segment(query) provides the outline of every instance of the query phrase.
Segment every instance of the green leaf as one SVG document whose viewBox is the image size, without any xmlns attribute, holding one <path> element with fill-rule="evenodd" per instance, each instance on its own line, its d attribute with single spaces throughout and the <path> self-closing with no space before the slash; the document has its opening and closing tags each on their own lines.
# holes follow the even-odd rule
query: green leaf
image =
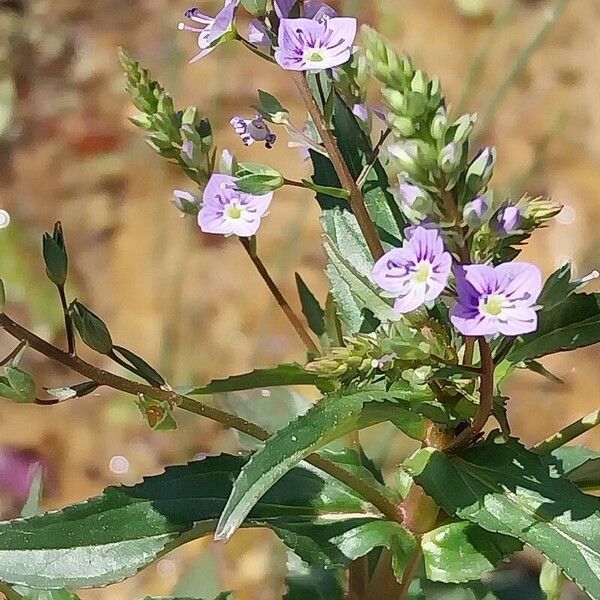
<svg viewBox="0 0 600 600">
<path fill-rule="evenodd" d="M 289 573 L 286 579 L 286 583 L 287 591 L 283 598 L 285 600 L 343 600 L 343 590 L 338 575 L 334 570 L 308 566 L 303 564 L 298 558 L 292 555 L 288 560 Z"/>
<path fill-rule="evenodd" d="M 325 333 L 325 312 L 314 295 L 308 287 L 300 275 L 296 272 L 295 277 L 303 312 L 311 329 L 318 337 Z"/>
<path fill-rule="evenodd" d="M 480 583 L 472 583 L 468 585 L 463 585 L 447 584 L 429 581 L 425 579 L 415 579 L 410 587 L 407 600 L 501 600 L 494 593 L 488 590 Z"/>
<path fill-rule="evenodd" d="M 35 398 L 36 387 L 34 379 L 29 374 L 17 367 L 13 366 L 7 366 L 4 370 L 5 376 L 0 378 L 0 396 L 7 398 L 16 402 L 25 403 L 32 402 Z"/>
<path fill-rule="evenodd" d="M 78 332 L 83 342 L 89 347 L 102 354 L 109 354 L 113 347 L 112 338 L 106 325 L 102 320 L 79 301 L 75 300 L 71 304 L 69 311 L 74 325 Z"/>
<path fill-rule="evenodd" d="M 156 431 L 172 431 L 177 429 L 177 424 L 173 412 L 173 407 L 169 402 L 157 400 L 141 395 L 136 399 L 136 404 L 144 416 L 150 428 Z"/>
<path fill-rule="evenodd" d="M 31 483 L 27 499 L 21 511 L 20 516 L 24 518 L 35 515 L 40 513 L 40 506 L 43 490 L 43 474 L 44 470 L 41 464 L 38 463 L 35 467 L 33 475 L 31 479 Z"/>
<path fill-rule="evenodd" d="M 130 364 L 133 368 L 133 372 L 137 374 L 152 385 L 164 386 L 166 382 L 162 376 L 144 360 L 131 351 L 123 347 L 114 345 L 113 352 Z"/>
<path fill-rule="evenodd" d="M 203 600 L 200 598 L 185 597 L 179 596 L 175 596 L 163 597 L 165 596 L 157 597 L 152 597 L 148 596 L 143 599 L 146 600 Z M 228 600 L 232 599 L 233 595 L 231 592 L 223 592 L 217 596 L 214 600 Z"/>
<path fill-rule="evenodd" d="M 21 595 L 24 600 L 80 600 L 78 596 L 72 592 L 65 590 L 35 590 L 20 586 L 18 586 L 14 589 Z"/>
<path fill-rule="evenodd" d="M 600 452 L 591 450 L 582 446 L 564 446 L 551 453 L 556 462 L 558 473 L 565 476 L 577 486 L 584 489 L 595 489 L 600 488 Z"/>
<path fill-rule="evenodd" d="M 572 269 L 570 264 L 565 264 L 555 271 L 548 279 L 545 284 L 539 299 L 539 303 L 547 312 L 563 302 L 581 286 L 581 282 L 576 280 L 572 281 Z"/>
<path fill-rule="evenodd" d="M 0 523 L 0 579 L 9 583 L 41 588 L 85 587 L 106 585 L 132 575 L 166 552 L 188 541 L 211 533 L 232 490 L 232 485 L 245 462 L 245 458 L 223 455 L 167 469 L 164 474 L 146 479 L 138 485 L 107 488 L 102 495 L 64 509 L 33 517 Z M 328 566 L 347 564 L 349 559 L 336 547 L 336 539 L 345 532 L 380 517 L 365 511 L 364 501 L 350 490 L 328 476 L 306 468 L 294 468 L 274 485 L 254 507 L 245 525 L 270 527 L 304 560 Z"/>
<path fill-rule="evenodd" d="M 253 106 L 265 119 L 272 123 L 279 124 L 286 122 L 289 116 L 289 112 L 284 108 L 276 97 L 263 90 L 258 90 L 259 100 L 260 104 Z"/>
<path fill-rule="evenodd" d="M 522 549 L 522 543 L 512 537 L 491 533 L 470 522 L 461 521 L 444 525 L 422 536 L 421 545 L 425 566 L 425 571 L 428 579 L 448 583 L 462 583 L 467 581 L 478 580 L 486 573 L 494 570 L 499 562 L 503 560 L 506 556 Z"/>
<path fill-rule="evenodd" d="M 269 438 L 262 449 L 256 452 L 242 470 L 219 521 L 215 535 L 215 539 L 228 540 L 243 522 L 249 512 L 262 495 L 289 470 L 313 452 L 349 432 L 378 423 L 390 420 L 402 427 L 408 421 L 408 431 L 415 427 L 415 420 L 418 425 L 418 433 L 423 434 L 426 428 L 426 421 L 404 409 L 396 419 L 394 415 L 396 409 L 401 410 L 393 404 L 395 400 L 393 395 L 380 392 L 360 391 L 345 395 L 334 395 L 323 398 L 307 412 Z M 397 391 L 398 398 L 402 398 L 403 394 Z M 369 405 L 367 410 L 363 411 L 364 405 Z"/>
<path fill-rule="evenodd" d="M 268 369 L 259 369 L 246 374 L 231 376 L 226 379 L 212 381 L 208 385 L 187 390 L 181 390 L 187 395 L 206 395 L 238 391 L 259 388 L 298 385 L 316 385 L 317 377 L 313 374 L 309 373 L 300 365 L 293 363 L 291 364 L 284 364 Z"/>
<path fill-rule="evenodd" d="M 321 194 L 327 195 L 335 198 L 347 200 L 350 196 L 350 194 L 347 190 L 335 187 L 318 185 L 313 182 L 303 179 L 302 178 L 302 182 L 306 188 L 316 192 L 316 193 Z"/>
<path fill-rule="evenodd" d="M 335 91 L 332 98 L 333 106 L 332 120 L 334 133 L 342 154 L 355 181 L 370 160 L 373 152 L 371 143 L 352 111 Z M 363 194 L 368 211 L 376 225 L 382 230 L 385 237 L 401 238 L 405 223 L 392 196 L 388 193 L 389 184 L 387 175 L 380 161 L 376 160 L 363 187 Z M 315 152 L 310 152 L 315 172 L 312 180 L 316 185 L 340 189 L 342 187 L 329 159 Z M 317 193 L 317 200 L 324 211 L 337 207 L 348 210 L 348 203 L 324 193 Z"/>
<path fill-rule="evenodd" d="M 535 359 L 553 353 L 572 350 L 600 342 L 600 293 L 588 294 L 577 293 L 569 296 L 563 301 L 548 310 L 542 309 L 539 314 L 539 325 L 537 331 L 527 335 L 517 341 L 506 359 L 512 363 Z"/>
<path fill-rule="evenodd" d="M 267 166 L 253 163 L 239 163 L 238 168 L 235 174 L 236 178 L 235 184 L 238 190 L 249 194 L 258 195 L 263 195 L 281 188 L 284 184 L 284 178 L 279 172 Z"/>
<path fill-rule="evenodd" d="M 561 600 L 561 592 L 566 580 L 560 569 L 555 565 L 549 561 L 545 561 L 541 570 L 539 579 L 540 587 L 546 597 L 546 600 Z"/>
<path fill-rule="evenodd" d="M 68 259 L 61 223 L 57 222 L 54 227 L 53 234 L 45 233 L 43 236 L 43 255 L 46 267 L 46 272 L 49 279 L 57 286 L 64 286 L 67 277 L 68 265 Z"/>
<path fill-rule="evenodd" d="M 600 499 L 583 493 L 569 481 L 552 475 L 549 463 L 536 454 L 527 450 L 515 439 L 506 440 L 495 431 L 486 441 L 466 450 L 459 456 L 451 457 L 432 449 L 419 450 L 405 465 L 416 481 L 446 512 L 477 524 L 486 530 L 515 537 L 535 548 L 564 570 L 566 575 L 584 588 L 593 599 L 600 600 Z"/>
<path fill-rule="evenodd" d="M 351 333 L 359 332 L 364 320 L 363 313 L 364 309 L 370 310 L 378 320 L 387 321 L 395 317 L 391 302 L 380 297 L 377 288 L 371 279 L 373 260 L 353 215 L 335 209 L 328 212 L 322 219 L 323 227 L 327 234 L 324 244 L 329 261 L 326 271 L 332 286 L 332 292 L 336 301 L 339 316 L 345 323 Z"/>
<path fill-rule="evenodd" d="M 241 3 L 248 12 L 254 16 L 265 15 L 267 10 L 267 0 L 241 0 Z"/>
</svg>

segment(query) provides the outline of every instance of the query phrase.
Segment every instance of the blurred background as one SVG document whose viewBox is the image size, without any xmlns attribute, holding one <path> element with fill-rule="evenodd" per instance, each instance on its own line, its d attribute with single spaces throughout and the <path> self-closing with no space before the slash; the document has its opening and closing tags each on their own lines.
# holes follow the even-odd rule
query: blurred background
<svg viewBox="0 0 600 600">
<path fill-rule="evenodd" d="M 309 174 L 282 136 L 276 150 L 245 149 L 228 124 L 232 114 L 250 115 L 257 87 L 275 93 L 301 123 L 304 117 L 289 76 L 232 43 L 219 48 L 208 58 L 188 66 L 196 48 L 194 35 L 176 31 L 188 3 L 177 0 L 0 0 L 0 208 L 11 213 L 11 225 L 0 231 L 0 273 L 6 284 L 12 314 L 58 345 L 63 343 L 60 311 L 54 288 L 44 276 L 40 237 L 57 219 L 63 221 L 71 260 L 69 297 L 78 296 L 107 321 L 115 340 L 143 356 L 174 384 L 201 383 L 217 377 L 303 358 L 302 348 L 237 243 L 201 234 L 191 219 L 183 221 L 169 202 L 173 188 L 193 189 L 177 170 L 152 153 L 127 118 L 132 113 L 116 57 L 118 45 L 133 53 L 171 92 L 178 107 L 196 104 L 211 118 L 219 148 L 230 147 L 239 157 L 271 164 L 292 179 Z M 514 194 L 549 195 L 566 206 L 553 225 L 537 235 L 525 254 L 548 274 L 570 259 L 581 277 L 600 265 L 600 109 L 600 3 L 596 0 L 345 0 L 336 7 L 377 27 L 426 70 L 440 77 L 453 108 L 479 112 L 481 142 L 498 146 L 497 189 Z M 41 461 L 45 471 L 43 508 L 54 508 L 95 495 L 109 484 L 132 482 L 201 453 L 238 450 L 247 443 L 221 427 L 193 416 L 179 415 L 179 432 L 150 432 L 131 398 L 106 392 L 51 408 L 0 403 L 0 517 L 17 516 L 27 494 L 32 465 Z M 135 578 L 103 590 L 81 592 L 82 599 L 130 600 L 149 593 L 212 596 L 222 589 L 239 590 L 239 600 L 281 599 L 286 555 L 270 532 L 242 531 L 226 546 L 203 540 L 180 549 Z M 514 432 L 533 443 L 596 407 L 600 376 L 597 348 L 548 358 L 544 363 L 565 382 L 560 386 L 533 374 L 518 374 L 508 388 Z M 296 269 L 323 299 L 326 289 L 316 204 L 308 193 L 287 188 L 277 193 L 271 212 L 261 228 L 260 251 L 278 283 L 297 307 L 293 274 Z M 290 406 L 302 406 L 312 399 L 291 390 L 271 390 L 212 400 L 272 426 L 286 421 Z M 394 465 L 411 447 L 384 430 L 364 431 L 363 440 L 372 457 L 386 468 Z M 79 379 L 31 352 L 26 364 L 43 386 L 66 385 Z M 536 557 L 521 557 L 510 577 L 535 577 Z M 12 341 L 0 335 L 0 356 L 10 352 Z M 523 583 L 519 597 L 530 600 L 539 597 Z M 581 440 L 600 450 L 600 435 Z M 203 9 L 217 8 L 218 2 L 201 1 Z"/>
</svg>

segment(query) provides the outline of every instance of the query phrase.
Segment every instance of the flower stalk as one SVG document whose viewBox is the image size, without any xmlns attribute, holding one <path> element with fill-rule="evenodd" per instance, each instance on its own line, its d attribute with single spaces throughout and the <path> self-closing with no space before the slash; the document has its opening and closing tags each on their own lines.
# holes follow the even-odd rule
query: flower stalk
<svg viewBox="0 0 600 600">
<path fill-rule="evenodd" d="M 311 91 L 304 74 L 298 72 L 293 74 L 294 81 L 301 97 L 305 104 L 322 139 L 330 159 L 341 183 L 341 187 L 349 191 L 350 195 L 349 199 L 350 205 L 373 257 L 376 261 L 383 256 L 384 251 L 375 226 L 368 212 L 361 192 L 348 168 L 333 134 L 326 121 Z"/>
</svg>

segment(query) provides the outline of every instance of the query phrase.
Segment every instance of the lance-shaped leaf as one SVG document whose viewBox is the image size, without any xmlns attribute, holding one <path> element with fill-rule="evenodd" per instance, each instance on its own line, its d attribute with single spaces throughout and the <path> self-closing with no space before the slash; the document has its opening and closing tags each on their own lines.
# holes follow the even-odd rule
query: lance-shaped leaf
<svg viewBox="0 0 600 600">
<path fill-rule="evenodd" d="M 252 163 L 239 163 L 235 176 L 237 178 L 235 184 L 238 190 L 249 194 L 260 195 L 277 190 L 284 185 L 284 178 L 279 172 L 272 168 L 264 165 Z"/>
<path fill-rule="evenodd" d="M 480 583 L 475 583 L 459 585 L 455 584 L 447 584 L 430 581 L 424 578 L 420 578 L 413 581 L 408 591 L 407 600 L 500 600 L 500 598 Z"/>
<path fill-rule="evenodd" d="M 318 379 L 314 374 L 307 372 L 300 364 L 283 364 L 269 369 L 260 369 L 244 374 L 231 376 L 225 379 L 215 380 L 205 386 L 181 390 L 187 395 L 206 395 L 239 391 L 260 388 L 299 385 L 315 385 Z"/>
<path fill-rule="evenodd" d="M 253 455 L 247 465 L 243 468 L 221 517 L 215 535 L 216 539 L 226 540 L 230 538 L 265 492 L 287 472 L 314 451 L 351 431 L 390 420 L 399 426 L 407 426 L 407 431 L 423 435 L 426 429 L 426 420 L 419 415 L 411 412 L 410 392 L 395 392 L 399 400 L 395 399 L 394 394 L 374 391 L 361 391 L 346 395 L 334 395 L 323 398 L 306 413 L 275 434 L 265 443 L 264 447 Z M 399 404 L 402 400 L 406 403 L 401 409 Z"/>
<path fill-rule="evenodd" d="M 330 95 L 333 127 L 341 152 L 350 171 L 356 181 L 364 167 L 372 160 L 373 150 L 370 142 L 352 111 L 343 101 L 336 92 Z M 376 160 L 373 167 L 370 171 L 362 190 L 366 206 L 373 221 L 382 231 L 383 238 L 401 238 L 405 223 L 392 196 L 388 191 L 389 185 L 388 177 L 380 161 Z M 315 171 L 312 182 L 320 186 L 342 188 L 329 159 L 313 151 L 311 157 Z M 322 193 L 317 193 L 317 200 L 324 212 L 338 206 L 344 210 L 349 210 L 348 202 Z"/>
<path fill-rule="evenodd" d="M 162 475 L 152 477 L 133 487 L 109 487 L 102 495 L 64 509 L 29 518 L 0 523 L 0 580 L 35 588 L 91 587 L 112 583 L 132 575 L 168 551 L 188 541 L 211 533 L 232 490 L 232 484 L 245 462 L 245 458 L 222 455 L 167 469 Z M 336 540 L 341 535 L 380 517 L 366 509 L 364 501 L 349 489 L 325 474 L 303 468 L 297 468 L 290 471 L 256 503 L 245 525 L 271 527 L 303 560 L 328 566 L 346 565 L 349 560 L 340 549 Z"/>
<path fill-rule="evenodd" d="M 344 595 L 339 576 L 334 570 L 315 567 L 309 567 L 292 554 L 288 558 L 288 575 L 285 582 L 287 590 L 282 600 L 342 600 Z"/>
<path fill-rule="evenodd" d="M 517 341 L 506 359 L 513 363 L 535 359 L 550 354 L 577 349 L 600 342 L 600 293 L 587 294 L 578 293 L 569 295 L 563 302 L 556 304 L 550 310 L 542 309 L 539 314 L 539 325 L 537 331 L 527 335 Z"/>
<path fill-rule="evenodd" d="M 484 442 L 463 452 L 460 456 L 451 457 L 432 449 L 419 450 L 405 465 L 418 483 L 446 512 L 475 523 L 487 530 L 515 537 L 535 548 L 564 570 L 566 575 L 585 589 L 594 600 L 600 599 L 600 499 L 583 493 L 567 479 L 552 476 L 549 463 L 536 454 L 527 450 L 515 439 L 506 440 L 495 432 Z"/>
<path fill-rule="evenodd" d="M 480 580 L 484 574 L 494 570 L 497 566 L 506 556 L 522 549 L 523 544 L 512 537 L 491 533 L 470 522 L 462 521 L 441 526 L 422 536 L 421 543 L 427 579 L 448 583 L 459 583 L 475 580 Z"/>
<path fill-rule="evenodd" d="M 594 451 L 582 446 L 565 446 L 552 452 L 552 456 L 555 460 L 558 473 L 565 476 L 571 481 L 579 487 L 583 489 L 596 489 L 600 488 L 600 452 Z"/>
<path fill-rule="evenodd" d="M 316 335 L 320 336 L 325 333 L 325 312 L 314 295 L 309 288 L 300 275 L 296 272 L 295 277 L 303 313 L 305 316 L 311 329 Z"/>
</svg>

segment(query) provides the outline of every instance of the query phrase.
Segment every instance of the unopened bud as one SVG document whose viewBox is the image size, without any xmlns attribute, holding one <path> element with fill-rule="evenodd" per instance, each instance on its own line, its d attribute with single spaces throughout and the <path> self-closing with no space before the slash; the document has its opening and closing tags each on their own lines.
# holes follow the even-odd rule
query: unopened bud
<svg viewBox="0 0 600 600">
<path fill-rule="evenodd" d="M 496 152 L 494 147 L 487 147 L 478 154 L 469 166 L 466 177 L 467 186 L 472 190 L 477 191 L 485 187 L 489 182 L 493 175 L 496 159 Z"/>
<path fill-rule="evenodd" d="M 549 199 L 539 197 L 529 200 L 525 206 L 524 213 L 525 218 L 532 220 L 537 226 L 559 214 L 563 207 L 563 206 Z"/>
<path fill-rule="evenodd" d="M 107 327 L 101 319 L 81 303 L 76 300 L 71 304 L 70 311 L 70 315 L 74 325 L 84 343 L 91 348 L 102 354 L 109 354 L 113 347 L 112 339 Z"/>
<path fill-rule="evenodd" d="M 463 218 L 466 224 L 472 227 L 477 227 L 485 222 L 485 217 L 489 210 L 490 206 L 490 202 L 486 196 L 479 196 L 472 201 L 465 204 L 463 211 Z"/>
<path fill-rule="evenodd" d="M 185 214 L 193 215 L 197 215 L 199 211 L 201 202 L 200 198 L 184 190 L 176 190 L 173 191 L 172 204 L 180 211 Z"/>
<path fill-rule="evenodd" d="M 448 118 L 447 111 L 445 107 L 440 107 L 433 118 L 431 124 L 430 128 L 430 132 L 433 138 L 437 140 L 442 139 L 445 135 L 447 128 L 448 122 Z"/>
<path fill-rule="evenodd" d="M 497 215 L 497 229 L 500 234 L 505 235 L 509 235 L 519 230 L 522 224 L 523 219 L 523 215 L 520 208 L 514 205 L 508 205 L 500 210 Z"/>
<path fill-rule="evenodd" d="M 56 286 L 64 286 L 66 280 L 68 268 L 68 259 L 61 223 L 57 222 L 54 227 L 53 234 L 45 233 L 43 237 L 43 255 L 45 263 L 47 276 Z"/>
<path fill-rule="evenodd" d="M 444 173 L 448 174 L 453 172 L 460 164 L 463 152 L 462 150 L 462 146 L 454 142 L 452 142 L 445 146 L 440 153 L 438 159 L 438 164 Z"/>
</svg>

